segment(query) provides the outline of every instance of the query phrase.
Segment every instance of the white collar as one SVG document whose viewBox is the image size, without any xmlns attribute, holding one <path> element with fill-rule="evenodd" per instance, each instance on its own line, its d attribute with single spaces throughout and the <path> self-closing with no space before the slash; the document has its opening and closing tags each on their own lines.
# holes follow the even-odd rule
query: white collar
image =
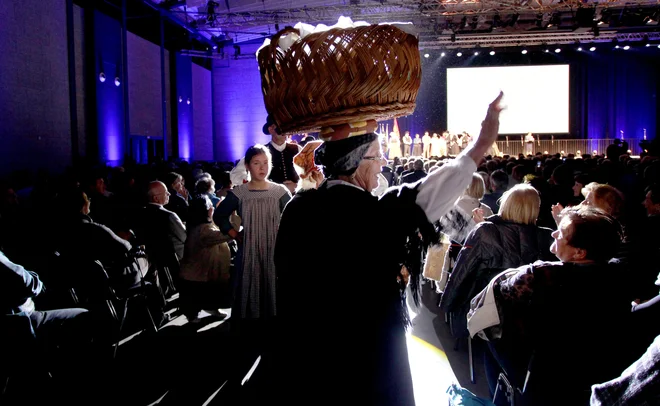
<svg viewBox="0 0 660 406">
<path fill-rule="evenodd" d="M 272 140 L 270 143 L 273 147 L 275 149 L 280 152 L 284 151 L 284 148 L 285 150 L 287 144 L 286 142 L 281 145 L 276 145 Z"/>
</svg>

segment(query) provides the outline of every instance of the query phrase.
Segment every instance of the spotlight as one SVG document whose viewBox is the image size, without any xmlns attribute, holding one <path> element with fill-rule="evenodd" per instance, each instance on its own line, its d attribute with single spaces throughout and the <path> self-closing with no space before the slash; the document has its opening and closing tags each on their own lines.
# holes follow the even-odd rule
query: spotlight
<svg viewBox="0 0 660 406">
<path fill-rule="evenodd" d="M 577 49 L 578 51 L 582 51 L 582 47 L 578 47 Z"/>
<path fill-rule="evenodd" d="M 660 48 L 660 44 L 659 43 L 658 48 Z"/>
<path fill-rule="evenodd" d="M 99 80 L 102 84 L 103 83 L 106 81 L 106 76 L 103 71 L 99 75 Z"/>
<path fill-rule="evenodd" d="M 545 49 L 545 51 L 543 52 L 549 53 L 549 49 Z"/>
<path fill-rule="evenodd" d="M 446 53 L 444 52 L 442 52 L 440 56 L 442 57 L 446 56 Z"/>
<path fill-rule="evenodd" d="M 427 53 L 425 53 L 424 56 L 425 58 L 429 58 L 430 55 Z"/>
<path fill-rule="evenodd" d="M 593 46 L 588 49 L 592 52 L 596 50 L 596 48 L 597 47 Z"/>
<path fill-rule="evenodd" d="M 631 48 L 629 47 L 631 46 L 627 45 L 623 47 L 624 50 L 628 50 Z"/>
<path fill-rule="evenodd" d="M 490 55 L 492 56 L 495 55 L 495 51 L 490 51 Z"/>
<path fill-rule="evenodd" d="M 463 55 L 462 52 L 458 52 L 456 55 L 459 57 L 461 57 Z"/>
<path fill-rule="evenodd" d="M 645 46 L 646 47 L 650 47 L 651 45 L 647 43 Z"/>
<path fill-rule="evenodd" d="M 556 48 L 555 51 L 555 53 L 560 53 L 561 51 L 561 49 L 560 48 Z"/>
<path fill-rule="evenodd" d="M 188 97 L 186 102 L 189 106 L 191 103 L 191 102 L 190 98 L 189 99 Z"/>
<path fill-rule="evenodd" d="M 478 56 L 479 54 L 479 52 L 475 51 L 474 54 L 474 56 Z"/>
<path fill-rule="evenodd" d="M 615 49 L 619 49 L 621 47 L 619 45 L 615 45 Z"/>
<path fill-rule="evenodd" d="M 217 45 L 213 45 L 212 49 L 215 50 L 217 50 L 218 46 L 217 48 Z"/>
<path fill-rule="evenodd" d="M 180 95 L 178 99 L 178 100 L 180 104 L 183 100 L 183 99 Z"/>
<path fill-rule="evenodd" d="M 524 55 L 528 53 L 529 52 L 525 49 L 524 49 L 520 52 Z"/>
<path fill-rule="evenodd" d="M 116 77 L 114 81 L 115 86 L 118 86 L 116 87 L 120 86 L 121 82 L 120 83 L 120 78 L 118 77 Z"/>
</svg>

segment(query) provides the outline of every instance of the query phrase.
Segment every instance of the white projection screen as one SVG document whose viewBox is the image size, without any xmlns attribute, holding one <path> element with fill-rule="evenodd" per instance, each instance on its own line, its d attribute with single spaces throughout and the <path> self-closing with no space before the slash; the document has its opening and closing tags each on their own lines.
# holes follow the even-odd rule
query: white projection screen
<svg viewBox="0 0 660 406">
<path fill-rule="evenodd" d="M 506 107 L 500 118 L 500 134 L 553 134 L 569 132 L 569 65 L 542 65 L 538 66 L 447 68 L 447 100 L 448 130 L 452 133 L 467 132 L 475 136 L 479 133 L 481 122 L 485 116 L 489 103 L 496 97 L 501 89 L 504 93 L 503 103 Z"/>
</svg>

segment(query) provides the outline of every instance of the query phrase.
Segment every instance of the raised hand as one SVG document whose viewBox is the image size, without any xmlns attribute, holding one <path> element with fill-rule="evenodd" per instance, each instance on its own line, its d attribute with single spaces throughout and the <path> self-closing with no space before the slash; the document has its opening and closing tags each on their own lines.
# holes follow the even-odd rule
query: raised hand
<svg viewBox="0 0 660 406">
<path fill-rule="evenodd" d="M 500 104 L 503 97 L 503 93 L 502 90 L 497 97 L 489 106 L 486 117 L 483 121 L 480 133 L 472 148 L 468 150 L 468 155 L 478 164 L 484 155 L 497 139 L 499 131 L 499 120 L 500 114 L 504 107 Z"/>
</svg>

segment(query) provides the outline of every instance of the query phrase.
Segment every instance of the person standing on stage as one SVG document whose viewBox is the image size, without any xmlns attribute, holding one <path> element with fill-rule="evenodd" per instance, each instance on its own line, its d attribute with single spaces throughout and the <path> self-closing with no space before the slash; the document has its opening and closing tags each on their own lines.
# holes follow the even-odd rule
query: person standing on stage
<svg viewBox="0 0 660 406">
<path fill-rule="evenodd" d="M 423 157 L 426 158 L 430 158 L 431 148 L 431 144 L 432 140 L 430 136 L 428 131 L 427 130 L 422 138 L 423 150 Z"/>
<path fill-rule="evenodd" d="M 281 184 L 287 187 L 292 194 L 295 192 L 299 177 L 293 165 L 293 157 L 300 152 L 301 148 L 295 144 L 287 142 L 287 136 L 280 134 L 277 126 L 269 114 L 267 121 L 262 130 L 265 134 L 271 136 L 271 140 L 267 145 L 272 158 L 272 169 L 268 178 L 270 181 Z"/>
<path fill-rule="evenodd" d="M 447 140 L 448 142 L 449 133 L 447 130 L 440 135 L 439 147 L 439 151 L 440 157 L 445 157 L 448 155 Z"/>
<path fill-rule="evenodd" d="M 406 131 L 404 136 L 402 140 L 403 144 L 403 155 L 404 157 L 408 157 L 410 156 L 411 148 L 413 141 L 410 135 L 410 131 Z"/>
<path fill-rule="evenodd" d="M 419 134 L 416 134 L 414 139 L 413 142 L 413 151 L 412 155 L 416 157 L 418 157 L 422 156 L 423 151 L 422 146 L 422 140 L 419 136 Z"/>
<path fill-rule="evenodd" d="M 525 137 L 524 139 L 525 145 L 525 155 L 533 155 L 533 145 L 535 140 L 534 137 L 530 131 Z"/>
</svg>

